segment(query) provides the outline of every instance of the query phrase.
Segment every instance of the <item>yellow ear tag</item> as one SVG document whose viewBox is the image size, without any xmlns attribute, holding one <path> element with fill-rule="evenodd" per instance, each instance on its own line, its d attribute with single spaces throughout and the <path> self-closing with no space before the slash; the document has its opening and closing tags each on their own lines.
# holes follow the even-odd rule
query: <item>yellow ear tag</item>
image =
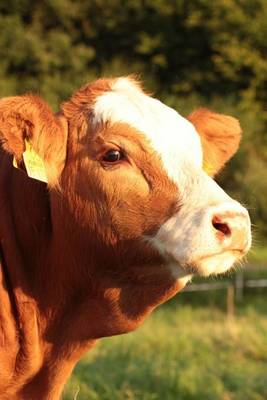
<svg viewBox="0 0 267 400">
<path fill-rule="evenodd" d="M 30 142 L 25 139 L 25 150 L 23 154 L 23 159 L 27 173 L 27 175 L 31 178 L 47 183 L 47 179 L 45 167 L 43 159 L 35 152 L 30 143 Z M 13 164 L 14 166 L 14 162 L 13 160 Z"/>
</svg>

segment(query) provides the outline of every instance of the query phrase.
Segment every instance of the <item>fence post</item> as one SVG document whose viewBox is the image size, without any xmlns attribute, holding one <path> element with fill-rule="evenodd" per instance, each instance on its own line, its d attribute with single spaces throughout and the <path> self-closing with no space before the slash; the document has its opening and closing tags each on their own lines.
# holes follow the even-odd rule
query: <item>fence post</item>
<svg viewBox="0 0 267 400">
<path fill-rule="evenodd" d="M 235 293 L 236 299 L 238 302 L 242 302 L 243 301 L 244 291 L 244 272 L 242 271 L 237 271 L 235 277 Z"/>
<path fill-rule="evenodd" d="M 227 288 L 227 316 L 230 320 L 234 315 L 234 287 L 233 285 L 229 285 Z"/>
</svg>

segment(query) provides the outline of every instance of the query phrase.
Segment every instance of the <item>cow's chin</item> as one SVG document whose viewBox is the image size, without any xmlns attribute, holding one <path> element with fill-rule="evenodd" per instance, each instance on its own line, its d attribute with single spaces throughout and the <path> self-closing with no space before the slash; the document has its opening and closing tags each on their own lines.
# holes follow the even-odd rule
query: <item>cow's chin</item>
<svg viewBox="0 0 267 400">
<path fill-rule="evenodd" d="M 241 252 L 235 251 L 229 251 L 221 253 L 205 257 L 199 260 L 194 266 L 197 274 L 202 276 L 206 276 L 222 274 L 230 270 L 235 264 L 238 261 L 242 258 Z"/>
<path fill-rule="evenodd" d="M 234 250 L 211 255 L 205 256 L 198 259 L 194 261 L 190 261 L 185 263 L 180 263 L 177 259 L 175 265 L 174 262 L 171 266 L 172 275 L 177 279 L 185 279 L 189 280 L 193 275 L 203 276 L 208 277 L 206 276 L 222 274 L 228 271 L 243 257 L 244 253 L 240 251 Z"/>
</svg>

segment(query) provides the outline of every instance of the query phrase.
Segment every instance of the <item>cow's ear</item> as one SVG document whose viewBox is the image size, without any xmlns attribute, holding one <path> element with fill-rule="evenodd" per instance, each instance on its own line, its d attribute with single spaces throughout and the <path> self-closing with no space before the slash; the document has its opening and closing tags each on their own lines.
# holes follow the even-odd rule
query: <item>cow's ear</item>
<svg viewBox="0 0 267 400">
<path fill-rule="evenodd" d="M 56 186 L 65 163 L 67 138 L 67 122 L 63 116 L 55 115 L 44 101 L 40 97 L 30 94 L 28 95 L 4 98 L 0 100 L 0 138 L 2 143 L 2 147 L 8 152 L 12 154 L 17 161 L 21 161 L 24 153 L 27 142 L 34 153 L 38 155 L 44 164 L 48 184 L 51 186 Z"/>
<path fill-rule="evenodd" d="M 203 165 L 204 170 L 211 176 L 213 176 L 219 172 L 227 161 L 233 156 L 238 149 L 241 137 L 241 130 L 239 122 L 237 119 L 226 115 L 216 113 L 206 109 L 201 108 L 189 115 L 188 118 L 195 127 L 200 136 L 202 145 L 204 158 Z"/>
</svg>

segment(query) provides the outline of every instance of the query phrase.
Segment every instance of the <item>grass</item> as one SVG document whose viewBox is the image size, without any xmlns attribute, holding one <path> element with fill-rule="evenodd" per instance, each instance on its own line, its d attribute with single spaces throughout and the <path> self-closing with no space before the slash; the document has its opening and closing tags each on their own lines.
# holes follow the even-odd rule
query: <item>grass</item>
<svg viewBox="0 0 267 400">
<path fill-rule="evenodd" d="M 180 294 L 175 299 L 160 307 L 138 331 L 127 335 L 104 339 L 78 364 L 64 392 L 63 400 L 146 400 L 263 400 L 267 398 L 267 341 L 266 292 L 248 292 L 244 303 L 236 309 L 236 314 L 233 320 L 227 319 L 224 309 L 224 303 L 219 296 L 224 297 L 222 291 L 217 291 L 209 304 L 207 300 L 208 293 L 195 294 L 193 303 L 189 293 Z"/>
</svg>

